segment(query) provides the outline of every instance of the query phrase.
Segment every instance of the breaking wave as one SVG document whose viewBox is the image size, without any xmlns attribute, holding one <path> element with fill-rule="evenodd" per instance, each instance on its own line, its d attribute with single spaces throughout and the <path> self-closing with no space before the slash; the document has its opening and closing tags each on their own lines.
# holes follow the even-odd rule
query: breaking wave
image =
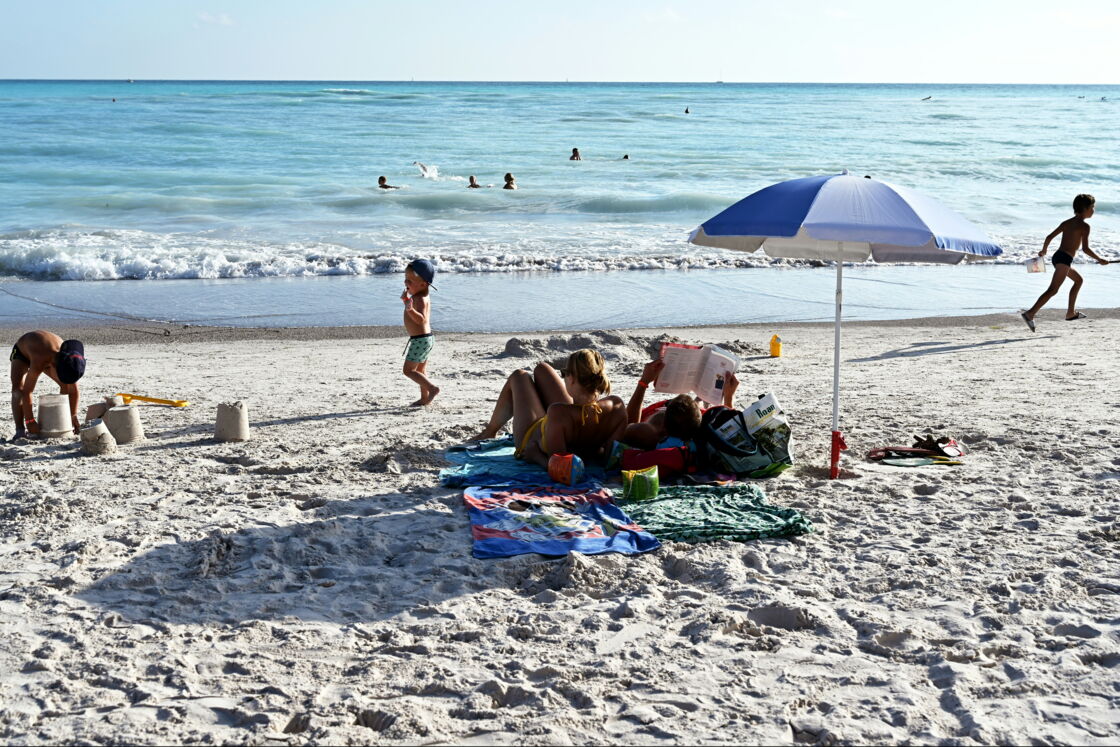
<svg viewBox="0 0 1120 747">
<path fill-rule="evenodd" d="M 164 234 L 135 230 L 102 230 L 61 228 L 0 234 L 0 277 L 40 280 L 201 279 L 346 275 L 361 276 L 403 272 L 407 264 L 419 254 L 432 257 L 441 272 L 474 273 L 651 271 L 680 271 L 717 268 L 784 267 L 818 267 L 826 262 L 776 260 L 761 254 L 744 254 L 685 245 L 683 233 L 605 233 L 575 242 L 565 237 L 549 236 L 511 241 L 497 241 L 460 234 L 437 240 L 430 236 L 419 242 L 406 232 L 382 234 L 383 246 L 355 247 L 332 241 L 302 241 L 280 242 L 182 234 Z M 1038 251 L 1031 238 L 995 237 L 1005 248 L 1006 254 L 993 262 L 1000 264 L 1019 264 Z M 1116 255 L 1120 242 L 1106 240 L 1097 244 L 1106 254 Z"/>
</svg>

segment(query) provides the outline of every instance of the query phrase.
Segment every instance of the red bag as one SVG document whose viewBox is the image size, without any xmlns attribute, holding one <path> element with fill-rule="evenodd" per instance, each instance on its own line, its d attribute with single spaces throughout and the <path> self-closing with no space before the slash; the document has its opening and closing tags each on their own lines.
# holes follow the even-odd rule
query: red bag
<svg viewBox="0 0 1120 747">
<path fill-rule="evenodd" d="M 644 422 L 647 420 L 658 410 L 667 406 L 672 400 L 667 399 L 644 407 L 641 411 L 640 415 L 639 422 Z"/>
<path fill-rule="evenodd" d="M 659 480 L 670 480 L 680 476 L 691 470 L 690 449 L 686 446 L 678 446 L 651 450 L 627 449 L 622 452 L 621 468 L 625 470 L 641 470 L 655 465 L 658 469 Z"/>
</svg>

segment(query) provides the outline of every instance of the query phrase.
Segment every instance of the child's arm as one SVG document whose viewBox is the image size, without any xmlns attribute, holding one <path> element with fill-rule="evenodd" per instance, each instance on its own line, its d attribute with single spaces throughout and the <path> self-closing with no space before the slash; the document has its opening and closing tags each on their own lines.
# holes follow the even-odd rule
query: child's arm
<svg viewBox="0 0 1120 747">
<path fill-rule="evenodd" d="M 1084 253 L 1094 259 L 1100 264 L 1105 265 L 1109 264 L 1109 261 L 1102 258 L 1094 253 L 1089 247 L 1089 237 L 1090 229 L 1089 225 L 1086 225 L 1082 240 L 1082 249 Z"/>
<path fill-rule="evenodd" d="M 1046 237 L 1043 247 L 1038 256 L 1045 256 L 1048 250 L 1049 243 L 1055 238 L 1064 232 L 1065 226 L 1065 221 Z"/>
<path fill-rule="evenodd" d="M 657 359 L 646 364 L 639 381 L 627 405 L 626 411 L 628 423 L 638 423 L 641 418 L 641 411 L 645 393 L 648 386 L 656 381 L 658 375 L 665 365 L 663 360 Z"/>
<path fill-rule="evenodd" d="M 80 424 L 77 413 L 80 396 L 79 386 L 76 382 L 71 384 L 63 385 L 68 396 L 71 414 L 71 422 L 75 435 L 80 434 Z"/>
<path fill-rule="evenodd" d="M 39 425 L 35 419 L 34 410 L 32 404 L 32 396 L 42 369 L 37 367 L 33 364 L 26 374 L 21 391 L 21 402 L 22 416 L 27 432 L 37 435 L 40 431 Z"/>
<path fill-rule="evenodd" d="M 413 296 L 408 300 L 405 310 L 405 316 L 411 320 L 414 324 L 422 325 L 425 323 L 426 315 L 425 313 L 427 300 L 421 296 Z"/>
</svg>

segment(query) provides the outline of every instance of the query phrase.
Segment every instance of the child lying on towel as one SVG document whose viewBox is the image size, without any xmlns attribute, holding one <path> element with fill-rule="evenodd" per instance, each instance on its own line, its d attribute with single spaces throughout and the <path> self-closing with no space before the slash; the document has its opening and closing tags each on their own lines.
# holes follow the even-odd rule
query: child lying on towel
<svg viewBox="0 0 1120 747">
<path fill-rule="evenodd" d="M 651 449 L 681 446 L 693 439 L 701 423 L 702 411 L 695 399 L 686 394 L 679 395 L 665 402 L 643 409 L 644 395 L 649 386 L 654 383 L 665 364 L 662 360 L 657 359 L 646 364 L 627 406 L 628 425 L 621 440 L 630 447 L 641 449 Z M 723 405 L 731 408 L 739 383 L 734 373 L 729 372 L 725 378 Z"/>
</svg>

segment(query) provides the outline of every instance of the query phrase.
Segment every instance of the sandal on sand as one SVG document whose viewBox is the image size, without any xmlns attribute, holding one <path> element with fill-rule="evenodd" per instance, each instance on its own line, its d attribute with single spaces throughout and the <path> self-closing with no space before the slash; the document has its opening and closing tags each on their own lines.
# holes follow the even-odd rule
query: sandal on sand
<svg viewBox="0 0 1120 747">
<path fill-rule="evenodd" d="M 1033 319 L 1027 317 L 1026 313 L 1024 310 L 1020 315 L 1027 325 L 1032 332 L 1035 332 L 1035 323 Z"/>
<path fill-rule="evenodd" d="M 1077 312 L 1074 317 L 1066 317 L 1066 321 L 1070 321 L 1082 319 L 1087 318 L 1087 315 L 1081 312 Z"/>
</svg>

